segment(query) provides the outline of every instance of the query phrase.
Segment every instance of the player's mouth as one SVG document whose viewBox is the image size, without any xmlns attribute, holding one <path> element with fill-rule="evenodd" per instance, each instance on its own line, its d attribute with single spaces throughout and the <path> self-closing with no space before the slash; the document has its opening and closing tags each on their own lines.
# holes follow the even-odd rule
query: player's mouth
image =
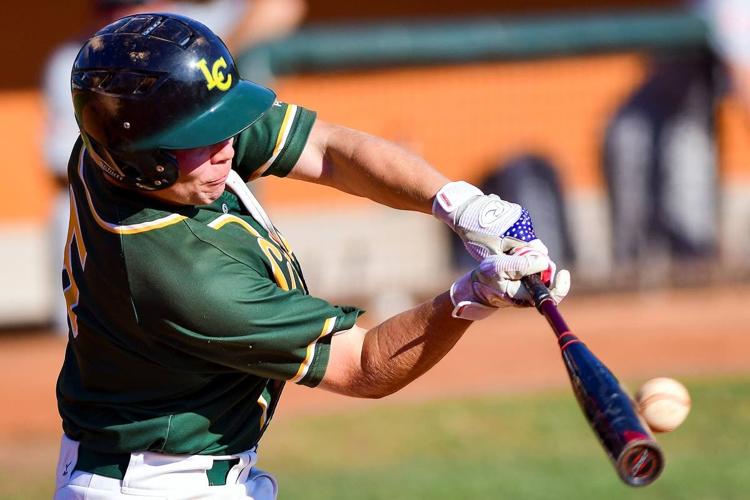
<svg viewBox="0 0 750 500">
<path fill-rule="evenodd" d="M 216 186 L 221 185 L 225 183 L 228 177 L 228 174 L 225 175 L 217 179 L 210 181 L 206 183 L 205 184 L 209 186 Z"/>
</svg>

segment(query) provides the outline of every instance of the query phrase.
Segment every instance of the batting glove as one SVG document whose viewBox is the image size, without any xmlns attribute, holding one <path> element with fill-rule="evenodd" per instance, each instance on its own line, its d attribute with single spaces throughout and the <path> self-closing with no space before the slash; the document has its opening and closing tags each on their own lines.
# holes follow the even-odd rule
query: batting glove
<svg viewBox="0 0 750 500">
<path fill-rule="evenodd" d="M 496 195 L 486 195 L 478 188 L 463 181 L 447 183 L 438 192 L 433 203 L 433 214 L 456 232 L 462 240 L 467 251 L 476 260 L 480 262 L 488 256 L 511 252 L 520 247 L 531 246 L 547 255 L 547 250 L 544 244 L 536 237 L 530 215 L 520 205 L 503 200 Z M 548 285 L 554 279 L 555 263 L 548 259 L 549 267 L 542 272 L 542 280 Z"/>
<path fill-rule="evenodd" d="M 453 283 L 450 290 L 451 299 L 454 306 L 453 317 L 471 320 L 483 319 L 499 308 L 512 306 L 519 307 L 533 306 L 533 299 L 520 280 L 525 276 L 542 272 L 549 268 L 550 262 L 546 254 L 530 246 L 525 246 L 509 254 L 491 255 L 482 261 L 477 268 L 466 274 Z M 557 304 L 564 299 L 570 288 L 570 276 L 567 270 L 562 270 L 552 279 L 550 295 Z"/>
</svg>

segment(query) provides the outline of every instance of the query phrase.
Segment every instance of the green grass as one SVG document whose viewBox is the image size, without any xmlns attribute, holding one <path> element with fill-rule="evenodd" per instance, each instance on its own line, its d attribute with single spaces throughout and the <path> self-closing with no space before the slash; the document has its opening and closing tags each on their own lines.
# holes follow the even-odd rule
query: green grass
<svg viewBox="0 0 750 500">
<path fill-rule="evenodd" d="M 686 381 L 693 397 L 693 411 L 681 428 L 658 438 L 667 455 L 667 468 L 659 481 L 645 488 L 635 489 L 622 485 L 584 420 L 569 390 L 523 396 L 491 397 L 399 406 L 385 405 L 374 410 L 326 417 L 288 418 L 272 425 L 261 449 L 261 467 L 273 472 L 280 481 L 280 499 L 330 500 L 469 499 L 673 499 L 728 500 L 749 498 L 750 482 L 750 380 Z M 31 470 L 0 470 L 0 498 L 17 499 L 50 498 L 53 457 Z"/>
<path fill-rule="evenodd" d="M 687 382 L 693 398 L 693 412 L 679 430 L 658 437 L 667 455 L 667 466 L 661 478 L 649 487 L 634 489 L 622 484 L 586 424 L 569 390 L 523 397 L 499 397 L 424 404 L 325 418 L 311 418 L 280 422 L 266 437 L 259 465 L 274 472 L 280 481 L 281 499 L 436 499 L 604 499 L 747 499 L 750 492 L 750 381 Z"/>
</svg>

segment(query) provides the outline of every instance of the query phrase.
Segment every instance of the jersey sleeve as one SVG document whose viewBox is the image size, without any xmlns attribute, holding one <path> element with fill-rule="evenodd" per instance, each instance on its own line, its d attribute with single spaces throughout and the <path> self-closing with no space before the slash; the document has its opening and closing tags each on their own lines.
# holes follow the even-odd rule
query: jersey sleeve
<svg viewBox="0 0 750 500">
<path fill-rule="evenodd" d="M 335 306 L 322 299 L 311 296 L 298 289 L 284 290 L 260 269 L 256 269 L 218 253 L 210 264 L 204 259 L 189 272 L 177 273 L 153 269 L 144 278 L 149 281 L 138 285 L 140 292 L 136 304 L 144 330 L 153 333 L 153 342 L 166 343 L 188 355 L 198 357 L 219 367 L 229 368 L 266 378 L 289 381 L 313 387 L 323 378 L 328 363 L 331 337 L 334 333 L 352 328 L 361 312 L 357 307 Z"/>
<path fill-rule="evenodd" d="M 316 118 L 316 113 L 302 107 L 277 101 L 261 118 L 238 136 L 235 145 L 235 156 L 233 167 L 240 175 L 243 180 L 249 180 L 253 173 L 262 168 L 268 167 L 262 175 L 286 176 L 294 166 L 302 153 Z"/>
</svg>

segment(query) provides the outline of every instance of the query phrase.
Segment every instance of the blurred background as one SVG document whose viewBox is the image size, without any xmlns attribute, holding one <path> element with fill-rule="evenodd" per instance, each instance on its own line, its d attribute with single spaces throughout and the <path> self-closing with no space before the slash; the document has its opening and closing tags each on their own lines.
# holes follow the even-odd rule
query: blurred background
<svg viewBox="0 0 750 500">
<path fill-rule="evenodd" d="M 40 1 L 33 6 L 7 1 L 0 41 L 8 50 L 0 81 L 0 172 L 0 405 L 0 498 L 49 498 L 59 429 L 54 400 L 54 382 L 64 351 L 66 328 L 59 282 L 67 219 L 65 168 L 77 132 L 68 90 L 69 68 L 82 41 L 107 21 L 138 11 L 175 11 L 199 19 L 216 31 L 233 50 L 244 77 L 273 87 L 281 99 L 316 110 L 322 118 L 379 135 L 413 149 L 453 179 L 464 179 L 527 207 L 557 263 L 573 272 L 573 291 L 564 308 L 571 324 L 629 386 L 656 375 L 681 376 L 694 394 L 694 413 L 682 429 L 663 439 L 675 458 L 663 477 L 642 498 L 742 498 L 750 480 L 749 445 L 730 439 L 750 432 L 750 342 L 746 338 L 750 314 L 743 301 L 750 265 L 750 3 L 743 0 L 505 0 L 343 2 L 335 0 L 70 0 L 66 2 Z M 610 470 L 565 387 L 567 379 L 544 321 L 529 311 L 514 311 L 482 323 L 431 374 L 387 401 L 357 402 L 291 387 L 266 442 L 270 469 L 280 471 L 283 497 L 344 498 L 548 498 L 551 490 L 561 498 L 631 497 Z M 446 229 L 429 217 L 394 211 L 329 189 L 281 179 L 263 179 L 252 187 L 301 260 L 312 292 L 332 301 L 364 305 L 371 324 L 443 289 L 471 263 Z M 419 422 L 415 429 L 393 433 L 404 422 Z M 395 475 L 402 489 L 376 480 Z M 353 442 L 370 448 L 365 459 Z M 329 450 L 312 459 L 309 448 Z M 340 457 L 358 457 L 342 468 Z M 366 484 L 355 492 L 346 484 Z"/>
</svg>

